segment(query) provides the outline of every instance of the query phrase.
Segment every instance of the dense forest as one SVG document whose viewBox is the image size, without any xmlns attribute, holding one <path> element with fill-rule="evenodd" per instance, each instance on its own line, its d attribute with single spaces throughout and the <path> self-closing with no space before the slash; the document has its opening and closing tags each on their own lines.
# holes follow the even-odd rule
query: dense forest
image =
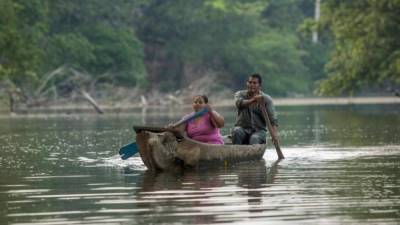
<svg viewBox="0 0 400 225">
<path fill-rule="evenodd" d="M 73 95 L 76 91 L 85 90 L 100 98 L 118 94 L 115 88 L 130 90 L 137 95 L 145 95 L 149 93 L 176 93 L 197 83 L 208 87 L 207 92 L 241 89 L 248 74 L 256 72 L 264 77 L 263 88 L 272 95 L 294 97 L 298 96 L 355 94 L 361 90 L 380 90 L 395 89 L 400 84 L 400 42 L 398 38 L 400 31 L 400 0 L 202 0 L 133 0 L 84 0 L 0 0 L 0 87 L 2 95 L 8 93 L 13 101 L 28 102 L 32 105 L 39 104 L 41 99 L 56 99 Z M 316 21 L 314 17 L 317 2 L 321 2 L 321 19 Z M 312 41 L 312 32 L 318 32 L 318 40 Z M 114 90 L 108 93 L 103 90 Z"/>
<path fill-rule="evenodd" d="M 318 86 L 317 93 L 324 95 L 336 95 L 344 93 L 354 94 L 363 89 L 372 90 L 381 89 L 392 92 L 399 96 L 400 72 L 400 39 L 398 38 L 400 33 L 400 0 L 323 0 L 323 15 L 320 25 L 328 29 L 333 41 L 333 50 L 326 65 L 327 78 L 321 81 Z"/>
</svg>

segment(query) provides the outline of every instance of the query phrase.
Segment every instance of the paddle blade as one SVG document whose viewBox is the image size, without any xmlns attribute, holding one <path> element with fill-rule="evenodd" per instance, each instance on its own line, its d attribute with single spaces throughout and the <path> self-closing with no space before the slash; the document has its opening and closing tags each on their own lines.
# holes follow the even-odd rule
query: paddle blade
<svg viewBox="0 0 400 225">
<path fill-rule="evenodd" d="M 125 160 L 139 152 L 139 149 L 136 143 L 135 142 L 124 146 L 121 149 L 120 147 L 119 153 L 121 157 L 121 159 Z"/>
</svg>

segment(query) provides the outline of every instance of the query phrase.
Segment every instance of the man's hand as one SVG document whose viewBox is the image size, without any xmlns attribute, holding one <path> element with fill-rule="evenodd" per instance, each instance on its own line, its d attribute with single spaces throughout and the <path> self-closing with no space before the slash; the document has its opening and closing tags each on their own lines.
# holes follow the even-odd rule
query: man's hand
<svg viewBox="0 0 400 225">
<path fill-rule="evenodd" d="M 274 145 L 278 145 L 279 143 L 278 135 L 277 134 L 278 130 L 276 126 L 273 126 L 272 129 L 271 138 L 272 142 Z"/>
<path fill-rule="evenodd" d="M 250 105 L 262 103 L 264 102 L 264 97 L 261 95 L 255 95 L 251 97 L 248 98 L 250 99 L 242 100 L 242 106 L 246 106 L 246 107 Z"/>
<path fill-rule="evenodd" d="M 251 99 L 253 103 L 262 103 L 264 99 L 265 98 L 261 95 L 256 95 L 251 98 Z"/>
<path fill-rule="evenodd" d="M 274 145 L 278 145 L 279 143 L 279 139 L 274 135 L 272 135 L 272 139 L 271 140 Z"/>
</svg>

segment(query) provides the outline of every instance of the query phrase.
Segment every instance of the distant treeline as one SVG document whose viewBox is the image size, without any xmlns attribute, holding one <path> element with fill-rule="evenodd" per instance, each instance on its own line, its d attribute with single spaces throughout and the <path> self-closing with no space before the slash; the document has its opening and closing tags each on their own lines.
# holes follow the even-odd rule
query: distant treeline
<svg viewBox="0 0 400 225">
<path fill-rule="evenodd" d="M 90 79 L 119 86 L 136 87 L 145 90 L 157 89 L 162 92 L 170 92 L 188 85 L 199 77 L 211 76 L 221 88 L 239 89 L 243 87 L 247 75 L 256 72 L 261 73 L 264 79 L 264 88 L 271 94 L 280 96 L 309 95 L 315 91 L 320 94 L 339 94 L 353 91 L 369 82 L 399 82 L 400 61 L 398 16 L 400 11 L 400 1 L 388 0 L 322 0 L 321 20 L 318 24 L 313 20 L 316 0 L 131 0 L 0 0 L 0 80 L 5 80 L 24 91 L 37 90 L 39 85 L 52 85 L 56 88 L 63 88 L 57 84 L 62 78 L 53 78 L 48 74 L 62 66 L 91 75 Z M 310 33 L 317 30 L 319 34 L 318 42 L 312 43 Z"/>
</svg>

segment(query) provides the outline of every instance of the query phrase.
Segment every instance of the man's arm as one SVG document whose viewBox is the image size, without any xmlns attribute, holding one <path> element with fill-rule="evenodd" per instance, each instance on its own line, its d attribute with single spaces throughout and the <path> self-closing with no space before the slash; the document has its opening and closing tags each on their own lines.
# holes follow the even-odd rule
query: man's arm
<svg viewBox="0 0 400 225">
<path fill-rule="evenodd" d="M 246 107 L 250 105 L 255 103 L 260 102 L 263 100 L 263 96 L 261 95 L 256 95 L 249 99 L 245 99 L 243 95 L 244 94 L 240 92 L 236 92 L 235 95 L 235 104 L 237 108 Z"/>
<path fill-rule="evenodd" d="M 274 104 L 273 103 L 272 98 L 266 95 L 267 96 L 264 96 L 265 105 L 267 110 L 268 115 L 272 126 L 274 127 L 278 127 L 278 120 L 277 115 Z"/>
<path fill-rule="evenodd" d="M 256 102 L 257 101 L 253 98 L 246 100 L 242 100 L 241 105 L 242 107 L 246 107 Z"/>
<path fill-rule="evenodd" d="M 274 125 L 272 127 L 272 134 L 273 132 L 272 137 L 272 142 L 275 144 L 280 142 L 278 142 L 279 140 L 278 131 L 278 127 Z"/>
<path fill-rule="evenodd" d="M 279 140 L 278 131 L 278 123 L 277 114 L 272 100 L 271 97 L 267 96 L 265 96 L 264 100 L 270 122 L 271 122 L 272 129 L 271 133 L 272 141 L 274 144 L 277 144 Z"/>
</svg>

